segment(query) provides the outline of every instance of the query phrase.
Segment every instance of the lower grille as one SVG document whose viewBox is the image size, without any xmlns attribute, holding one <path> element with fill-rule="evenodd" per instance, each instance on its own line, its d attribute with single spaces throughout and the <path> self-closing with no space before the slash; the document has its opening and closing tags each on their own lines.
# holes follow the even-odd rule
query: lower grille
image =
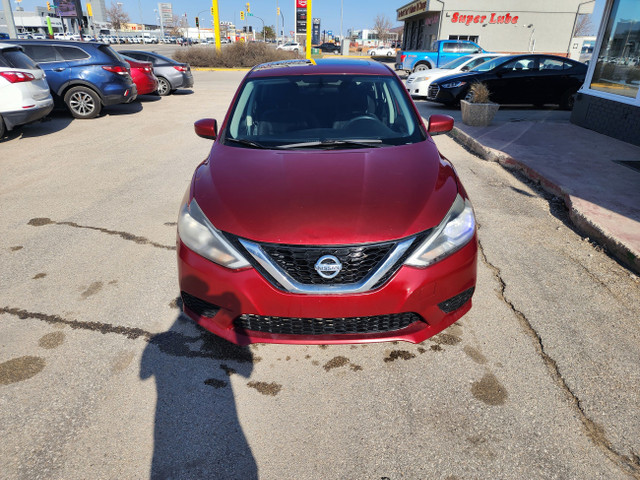
<svg viewBox="0 0 640 480">
<path fill-rule="evenodd" d="M 438 304 L 439 308 L 445 313 L 450 313 L 456 310 L 464 305 L 472 296 L 474 292 L 475 286 L 445 301 Z"/>
<path fill-rule="evenodd" d="M 439 86 L 437 85 L 433 85 L 433 84 L 429 87 L 428 92 L 428 98 L 436 98 L 439 92 Z"/>
<path fill-rule="evenodd" d="M 274 334 L 309 335 L 361 334 L 391 332 L 405 328 L 417 321 L 423 321 L 421 316 L 412 312 L 365 317 L 335 318 L 307 318 L 262 316 L 251 314 L 242 315 L 233 322 L 237 328 Z"/>
<path fill-rule="evenodd" d="M 189 294 L 185 292 L 181 292 L 181 295 L 184 305 L 198 315 L 211 318 L 215 316 L 220 309 L 219 307 Z"/>
</svg>

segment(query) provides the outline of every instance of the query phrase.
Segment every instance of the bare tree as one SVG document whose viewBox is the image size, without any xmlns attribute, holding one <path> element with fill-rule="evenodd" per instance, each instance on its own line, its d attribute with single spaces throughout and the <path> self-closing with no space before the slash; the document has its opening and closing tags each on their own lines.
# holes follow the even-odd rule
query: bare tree
<svg viewBox="0 0 640 480">
<path fill-rule="evenodd" d="M 124 25 L 130 21 L 129 15 L 122 9 L 122 5 L 112 2 L 110 7 L 106 9 L 106 14 L 107 20 L 116 31 L 120 31 Z"/>
<path fill-rule="evenodd" d="M 188 27 L 188 23 L 187 18 L 183 16 L 173 15 L 171 22 L 166 26 L 165 30 L 167 30 L 170 36 L 180 37 L 185 35 Z"/>
<path fill-rule="evenodd" d="M 574 37 L 589 36 L 593 34 L 593 26 L 591 20 L 591 14 L 582 14 L 578 16 L 574 33 Z"/>
<path fill-rule="evenodd" d="M 390 31 L 392 27 L 391 21 L 386 15 L 382 14 L 378 14 L 374 21 L 374 25 L 373 29 L 377 32 L 378 38 L 384 43 L 388 43 L 390 36 Z"/>
</svg>

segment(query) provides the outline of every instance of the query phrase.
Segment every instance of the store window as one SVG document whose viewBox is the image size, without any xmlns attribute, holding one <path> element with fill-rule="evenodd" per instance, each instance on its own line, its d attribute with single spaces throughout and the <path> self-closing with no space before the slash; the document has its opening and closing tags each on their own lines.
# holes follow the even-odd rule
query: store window
<svg viewBox="0 0 640 480">
<path fill-rule="evenodd" d="M 477 44 L 479 39 L 479 36 L 475 35 L 449 35 L 449 40 L 468 40 L 473 42 Z"/>
<path fill-rule="evenodd" d="M 614 0 L 598 56 L 590 87 L 593 90 L 633 98 L 637 98 L 640 87 L 640 2 L 636 0 Z"/>
</svg>

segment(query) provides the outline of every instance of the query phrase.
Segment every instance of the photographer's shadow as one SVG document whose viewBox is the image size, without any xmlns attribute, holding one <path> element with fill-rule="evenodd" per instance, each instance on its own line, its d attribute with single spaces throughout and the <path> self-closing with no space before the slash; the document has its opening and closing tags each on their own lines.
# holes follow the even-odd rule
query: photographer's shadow
<svg viewBox="0 0 640 480">
<path fill-rule="evenodd" d="M 214 479 L 254 479 L 258 477 L 257 466 L 239 423 L 230 376 L 237 375 L 248 378 L 252 372 L 254 359 L 250 349 L 232 344 L 200 328 L 181 312 L 169 331 L 152 336 L 142 356 L 140 368 L 140 379 L 156 378 L 157 398 L 154 431 L 154 450 L 150 478 L 155 479 L 201 478 Z M 231 294 L 223 294 L 224 300 L 229 301 Z"/>
</svg>

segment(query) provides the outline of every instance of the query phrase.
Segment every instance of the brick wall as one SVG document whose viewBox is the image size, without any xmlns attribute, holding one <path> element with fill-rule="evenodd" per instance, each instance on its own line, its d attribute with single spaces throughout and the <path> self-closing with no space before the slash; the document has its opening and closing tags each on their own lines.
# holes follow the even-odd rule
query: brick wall
<svg viewBox="0 0 640 480">
<path fill-rule="evenodd" d="M 577 93 L 570 121 L 575 124 L 632 144 L 640 146 L 640 107 L 621 103 L 582 93 Z"/>
</svg>

